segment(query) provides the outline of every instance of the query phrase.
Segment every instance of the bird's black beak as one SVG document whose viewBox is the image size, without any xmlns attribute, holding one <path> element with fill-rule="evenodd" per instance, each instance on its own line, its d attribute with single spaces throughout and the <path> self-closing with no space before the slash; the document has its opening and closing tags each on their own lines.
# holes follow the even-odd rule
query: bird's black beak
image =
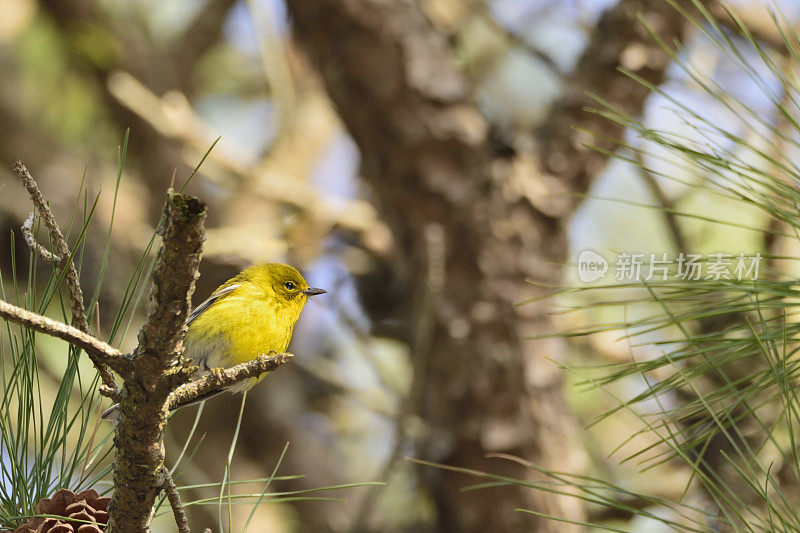
<svg viewBox="0 0 800 533">
<path fill-rule="evenodd" d="M 301 291 L 304 294 L 308 296 L 312 296 L 326 293 L 328 291 L 318 288 L 309 287 L 308 289 Z"/>
</svg>

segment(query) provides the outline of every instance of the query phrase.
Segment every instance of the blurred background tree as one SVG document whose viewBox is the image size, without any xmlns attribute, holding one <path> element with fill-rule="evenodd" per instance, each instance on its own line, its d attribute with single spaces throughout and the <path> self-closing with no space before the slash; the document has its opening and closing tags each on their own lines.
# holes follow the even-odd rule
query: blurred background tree
<svg viewBox="0 0 800 533">
<path fill-rule="evenodd" d="M 100 301 L 100 332 L 112 319 L 138 258 L 147 246 L 168 186 L 183 182 L 210 146 L 221 136 L 188 188 L 209 204 L 208 238 L 195 303 L 248 264 L 278 260 L 298 265 L 312 284 L 328 289 L 329 296 L 308 306 L 295 335 L 293 363 L 250 393 L 231 474 L 235 480 L 270 474 L 287 441 L 290 445 L 278 472 L 306 477 L 275 484 L 288 490 L 370 479 L 388 480 L 387 487 L 354 489 L 345 503 L 300 502 L 259 507 L 255 520 L 273 530 L 569 531 L 572 526 L 514 512 L 519 507 L 581 521 L 588 512 L 572 497 L 507 487 L 462 493 L 463 477 L 407 463 L 408 456 L 523 478 L 536 475 L 522 465 L 486 458 L 491 452 L 518 455 L 548 470 L 631 475 L 605 459 L 618 443 L 604 433 L 580 436 L 579 424 L 602 411 L 571 393 L 555 363 L 577 356 L 606 360 L 628 355 L 622 347 L 524 339 L 556 332 L 549 302 L 513 305 L 543 295 L 563 278 L 562 266 L 581 248 L 671 250 L 670 217 L 580 201 L 587 192 L 649 203 L 675 202 L 668 191 L 606 155 L 626 133 L 625 126 L 584 110 L 594 95 L 632 116 L 646 116 L 676 130 L 680 120 L 665 115 L 646 87 L 616 70 L 621 66 L 651 84 L 692 89 L 647 29 L 666 42 L 687 42 L 687 55 L 726 74 L 734 92 L 743 75 L 724 71 L 729 60 L 676 10 L 709 7 L 723 25 L 731 21 L 715 2 L 648 0 L 289 0 L 136 2 L 0 0 L 4 16 L 0 24 L 0 159 L 5 177 L 0 189 L 0 246 L 9 251 L 8 235 L 26 218 L 29 206 L 10 174 L 11 162 L 23 157 L 63 218 L 74 208 L 84 165 L 90 194 L 103 193 L 86 244 L 83 279 L 90 287 L 103 255 L 102 240 L 112 217 L 117 145 L 127 127 L 131 129 L 128 157 L 119 190 L 110 264 Z M 240 399 L 222 396 L 207 405 L 181 479 L 184 484 L 221 480 Z M 760 40 L 776 43 L 761 1 L 734 2 Z M 172 418 L 170 453 L 177 455 L 195 415 L 189 408 Z M 196 506 L 189 515 L 195 528 L 216 522 L 216 507 Z M 241 528 L 250 509 L 234 515 L 233 531 Z M 681 484 L 664 482 L 663 493 L 674 494 Z M 130 335 L 120 342 L 123 350 L 134 345 Z"/>
</svg>

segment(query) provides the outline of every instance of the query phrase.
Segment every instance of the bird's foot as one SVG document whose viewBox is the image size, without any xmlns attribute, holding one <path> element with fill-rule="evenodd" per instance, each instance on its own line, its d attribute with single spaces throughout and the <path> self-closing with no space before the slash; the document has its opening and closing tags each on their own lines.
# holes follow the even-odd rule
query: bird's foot
<svg viewBox="0 0 800 533">
<path fill-rule="evenodd" d="M 263 352 L 259 354 L 257 358 L 260 359 L 269 359 L 279 354 L 274 350 L 269 350 L 271 351 L 265 353 Z"/>
<path fill-rule="evenodd" d="M 223 377 L 224 369 L 214 367 L 216 368 L 210 368 L 206 369 L 211 373 L 215 380 L 220 381 L 221 381 Z"/>
</svg>

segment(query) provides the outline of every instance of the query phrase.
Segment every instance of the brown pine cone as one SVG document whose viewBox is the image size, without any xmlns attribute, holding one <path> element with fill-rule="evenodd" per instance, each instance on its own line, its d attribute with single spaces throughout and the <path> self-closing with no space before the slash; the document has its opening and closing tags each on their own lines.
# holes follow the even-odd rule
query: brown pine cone
<svg viewBox="0 0 800 533">
<path fill-rule="evenodd" d="M 77 494 L 67 489 L 61 489 L 48 498 L 41 499 L 35 506 L 35 512 L 39 514 L 56 515 L 64 518 L 51 518 L 35 517 L 30 519 L 24 524 L 16 529 L 14 533 L 100 533 L 104 531 L 108 520 L 107 508 L 110 501 L 109 497 L 102 497 L 93 489 L 87 489 Z M 93 522 L 95 523 L 87 523 L 83 521 Z"/>
</svg>

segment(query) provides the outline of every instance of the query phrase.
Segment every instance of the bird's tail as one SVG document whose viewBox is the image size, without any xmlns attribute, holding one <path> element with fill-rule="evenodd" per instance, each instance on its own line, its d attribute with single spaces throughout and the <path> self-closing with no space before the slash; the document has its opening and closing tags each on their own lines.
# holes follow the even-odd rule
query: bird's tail
<svg viewBox="0 0 800 533">
<path fill-rule="evenodd" d="M 189 402 L 179 405 L 172 409 L 172 411 L 191 405 L 196 404 L 214 397 L 224 392 L 227 389 L 219 389 L 211 391 L 196 398 Z M 119 404 L 115 404 L 102 413 L 100 418 L 103 420 L 115 423 L 118 419 L 119 415 Z"/>
<path fill-rule="evenodd" d="M 119 416 L 119 404 L 113 404 L 110 408 L 106 410 L 102 413 L 100 419 L 111 422 L 116 422 Z"/>
</svg>

